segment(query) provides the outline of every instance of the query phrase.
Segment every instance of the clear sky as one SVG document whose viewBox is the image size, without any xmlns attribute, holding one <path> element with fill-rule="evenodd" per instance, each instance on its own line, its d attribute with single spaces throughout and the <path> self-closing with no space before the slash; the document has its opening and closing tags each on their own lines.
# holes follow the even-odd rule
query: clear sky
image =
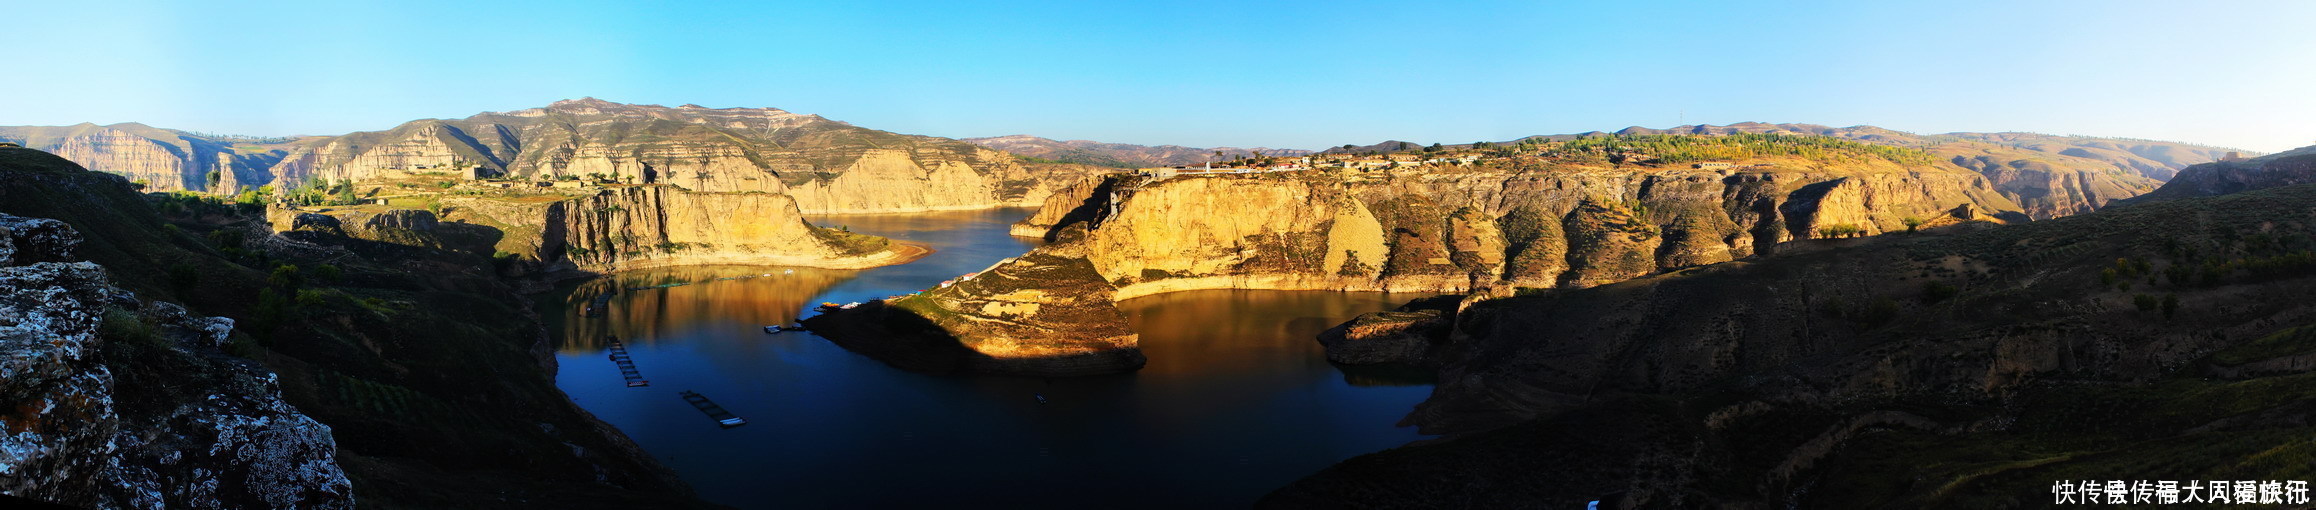
<svg viewBox="0 0 2316 510">
<path fill-rule="evenodd" d="M 2273 151 L 2316 143 L 2316 1 L 1838 2 L 1136 2 L 829 2 L 584 1 L 198 2 L 25 0 L 5 7 L 6 73 L 0 73 L 0 125 L 142 122 L 162 127 L 254 135 L 325 134 L 384 129 L 408 120 L 518 109 L 584 96 L 635 103 L 776 107 L 898 132 L 953 137 L 1019 134 L 1144 144 L 1312 148 L 1389 139 L 1454 143 L 1643 126 L 1754 121 L 1880 126 L 1913 132 L 2020 131 L 2164 139 Z"/>
</svg>

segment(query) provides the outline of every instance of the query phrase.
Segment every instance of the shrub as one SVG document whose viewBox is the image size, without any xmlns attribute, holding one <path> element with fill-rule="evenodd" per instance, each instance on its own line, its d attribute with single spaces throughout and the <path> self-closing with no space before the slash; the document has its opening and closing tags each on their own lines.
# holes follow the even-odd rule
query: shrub
<svg viewBox="0 0 2316 510">
<path fill-rule="evenodd" d="M 1950 284 L 1940 281 L 1932 281 L 1924 284 L 1923 297 L 1924 303 L 1937 303 L 1953 297 L 1959 292 L 1958 288 Z"/>
<path fill-rule="evenodd" d="M 180 262 L 169 265 L 167 269 L 168 281 L 175 288 L 179 290 L 191 289 L 199 284 L 201 274 L 198 267 L 187 263 Z"/>
<path fill-rule="evenodd" d="M 2135 294 L 2133 298 L 2133 302 L 2136 308 L 2141 311 L 2155 311 L 2160 305 L 2160 299 L 2152 295 L 2146 294 Z"/>
<path fill-rule="evenodd" d="M 342 276 L 342 270 L 336 266 L 327 264 L 318 265 L 314 270 L 314 275 L 316 279 L 326 284 L 338 282 Z"/>
</svg>

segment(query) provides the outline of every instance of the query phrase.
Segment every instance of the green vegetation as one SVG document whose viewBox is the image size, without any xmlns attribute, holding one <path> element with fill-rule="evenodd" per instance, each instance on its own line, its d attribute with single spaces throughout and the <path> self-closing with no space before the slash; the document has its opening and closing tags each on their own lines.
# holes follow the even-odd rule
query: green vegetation
<svg viewBox="0 0 2316 510">
<path fill-rule="evenodd" d="M 1822 226 L 1818 228 L 1818 236 L 1821 238 L 1836 238 L 1853 237 L 1863 235 L 1868 231 L 1863 227 L 1855 224 L 1832 224 Z"/>
<path fill-rule="evenodd" d="M 328 206 L 361 204 L 362 200 L 356 196 L 354 182 L 350 180 L 334 181 L 327 179 L 313 179 L 289 190 L 284 198 L 292 204 L 303 206 Z"/>
<path fill-rule="evenodd" d="M 842 254 L 850 256 L 862 256 L 885 251 L 891 247 L 890 239 L 878 236 L 852 233 L 841 229 L 821 228 L 811 228 L 812 234 L 824 244 Z"/>
</svg>

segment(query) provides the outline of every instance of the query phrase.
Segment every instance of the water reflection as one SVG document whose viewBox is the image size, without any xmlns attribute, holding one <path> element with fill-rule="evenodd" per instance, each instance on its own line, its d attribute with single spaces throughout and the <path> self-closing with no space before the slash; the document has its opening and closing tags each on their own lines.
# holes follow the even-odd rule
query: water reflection
<svg viewBox="0 0 2316 510">
<path fill-rule="evenodd" d="M 1412 428 L 1393 425 L 1430 391 L 1416 379 L 1361 376 L 1385 385 L 1364 386 L 1324 360 L 1314 335 L 1361 312 L 1388 309 L 1414 296 L 1312 292 L 1213 291 L 1169 294 L 1123 302 L 1151 362 L 1136 374 L 1051 380 L 1013 377 L 933 377 L 895 369 L 806 333 L 763 334 L 760 326 L 793 320 L 813 303 L 858 301 L 920 289 L 1026 251 L 1032 243 L 1006 235 L 1006 226 L 1028 214 L 1027 209 L 912 215 L 816 217 L 811 221 L 933 246 L 937 252 L 910 264 L 856 271 L 683 268 L 631 273 L 592 282 L 563 299 L 557 332 L 565 336 L 557 384 L 588 410 L 624 431 L 710 500 L 744 508 L 1135 508 L 1244 507 L 1268 491 L 1346 458 L 1421 439 Z M 651 387 L 627 388 L 591 338 L 621 335 Z M 723 430 L 677 395 L 695 389 L 750 423 Z M 603 317 L 581 317 L 580 310 L 597 292 L 620 288 Z M 769 271 L 781 276 L 721 280 Z"/>
<path fill-rule="evenodd" d="M 841 283 L 859 276 L 859 270 L 746 266 L 690 266 L 625 272 L 592 280 L 578 286 L 565 301 L 562 333 L 564 353 L 591 352 L 601 348 L 604 335 L 613 335 L 630 344 L 651 344 L 660 340 L 661 328 L 671 325 L 719 323 L 740 330 L 794 322 L 803 311 L 818 303 L 811 300 Z M 611 296 L 599 317 L 582 317 L 588 306 L 608 292 Z"/>
<path fill-rule="evenodd" d="M 1282 366 L 1330 367 L 1316 338 L 1322 331 L 1361 313 L 1390 309 L 1411 300 L 1432 294 L 1211 290 L 1169 293 L 1133 299 L 1120 303 L 1133 329 L 1143 337 L 1143 349 L 1151 362 L 1139 373 L 1145 378 L 1197 377 L 1218 373 L 1262 374 Z M 1388 381 L 1387 372 L 1369 372 L 1380 382 Z M 1419 377 L 1405 381 L 1409 384 L 1428 384 Z"/>
</svg>

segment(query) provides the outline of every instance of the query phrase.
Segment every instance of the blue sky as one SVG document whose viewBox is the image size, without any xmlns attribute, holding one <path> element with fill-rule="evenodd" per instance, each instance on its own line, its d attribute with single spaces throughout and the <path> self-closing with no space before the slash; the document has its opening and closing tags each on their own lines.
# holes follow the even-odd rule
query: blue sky
<svg viewBox="0 0 2316 510">
<path fill-rule="evenodd" d="M 7 9 L 7 76 L 0 79 L 0 125 L 138 122 L 190 130 L 264 135 L 323 134 L 382 129 L 416 118 L 454 118 L 584 96 L 636 103 L 777 107 L 897 132 L 953 137 L 1021 134 L 1130 143 L 1311 148 L 1394 139 L 1453 143 L 1642 126 L 1755 121 L 1880 126 L 1913 132 L 2024 131 L 2176 140 L 2270 151 L 2315 144 L 2316 2 L 1475 2 L 1471 3 L 1273 2 L 728 2 L 36 2 Z"/>
</svg>

